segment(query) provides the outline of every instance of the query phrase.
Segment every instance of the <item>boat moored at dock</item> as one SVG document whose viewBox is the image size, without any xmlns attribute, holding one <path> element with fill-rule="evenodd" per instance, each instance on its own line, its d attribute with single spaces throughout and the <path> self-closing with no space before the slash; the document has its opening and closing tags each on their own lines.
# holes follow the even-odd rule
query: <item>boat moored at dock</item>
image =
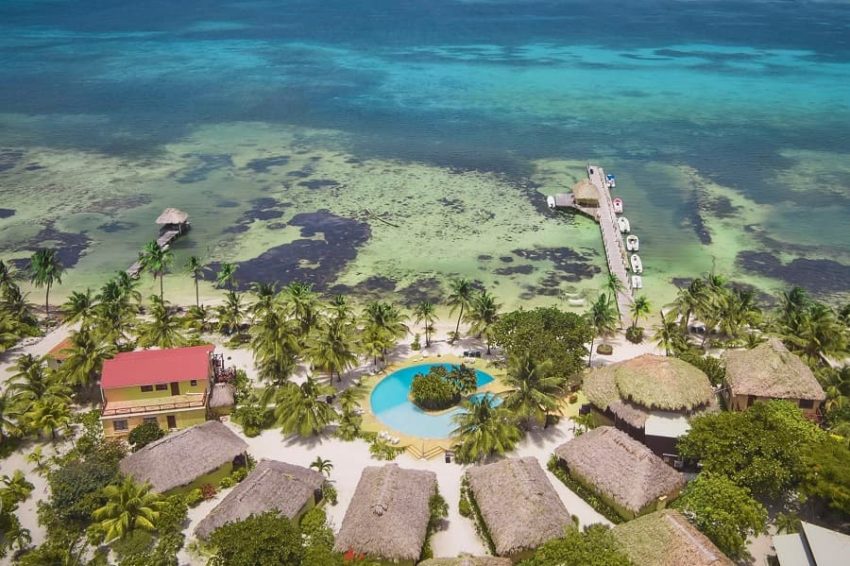
<svg viewBox="0 0 850 566">
<path fill-rule="evenodd" d="M 630 257 L 630 262 L 633 274 L 641 274 L 643 271 L 642 262 L 640 256 L 637 254 L 632 254 Z"/>
<path fill-rule="evenodd" d="M 614 211 L 617 214 L 622 214 L 623 212 L 623 203 L 622 199 L 618 197 L 613 199 L 612 203 Z"/>
<path fill-rule="evenodd" d="M 552 209 L 556 208 L 556 200 L 554 196 L 548 196 L 547 199 L 547 204 L 548 208 Z"/>
<path fill-rule="evenodd" d="M 642 289 L 642 277 L 639 275 L 632 275 L 631 278 L 631 288 L 634 289 Z"/>
<path fill-rule="evenodd" d="M 617 222 L 618 226 L 621 233 L 630 233 L 630 225 L 629 220 L 625 217 L 618 217 Z"/>
<path fill-rule="evenodd" d="M 626 237 L 626 247 L 627 251 L 635 252 L 639 251 L 639 239 L 637 235 L 632 234 Z"/>
<path fill-rule="evenodd" d="M 609 189 L 617 187 L 616 186 L 616 179 L 615 175 L 611 174 L 607 174 L 606 177 L 606 184 Z"/>
</svg>

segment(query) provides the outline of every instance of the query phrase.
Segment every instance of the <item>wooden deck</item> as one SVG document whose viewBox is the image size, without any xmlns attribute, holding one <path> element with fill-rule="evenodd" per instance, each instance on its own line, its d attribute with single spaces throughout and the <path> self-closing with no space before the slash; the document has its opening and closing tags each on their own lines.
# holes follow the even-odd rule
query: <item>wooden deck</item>
<svg viewBox="0 0 850 566">
<path fill-rule="evenodd" d="M 594 208 L 581 206 L 576 204 L 572 194 L 559 194 L 554 196 L 556 208 L 570 208 L 592 219 L 599 224 L 609 272 L 614 275 L 621 281 L 622 289 L 617 294 L 617 306 L 621 315 L 621 324 L 625 327 L 631 323 L 630 308 L 633 302 L 631 291 L 631 283 L 628 270 L 628 257 L 623 236 L 619 229 L 611 195 L 607 185 L 604 169 L 596 165 L 587 165 L 587 172 L 590 182 L 597 188 L 599 195 L 599 208 Z"/>
</svg>

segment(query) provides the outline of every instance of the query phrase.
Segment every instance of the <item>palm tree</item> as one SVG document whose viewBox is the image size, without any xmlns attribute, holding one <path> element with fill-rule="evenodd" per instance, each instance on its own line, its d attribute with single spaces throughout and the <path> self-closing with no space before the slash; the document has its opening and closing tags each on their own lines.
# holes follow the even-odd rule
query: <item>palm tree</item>
<svg viewBox="0 0 850 566">
<path fill-rule="evenodd" d="M 127 340 L 128 334 L 135 321 L 136 316 L 140 310 L 137 298 L 138 292 L 132 286 L 128 287 L 123 284 L 120 279 L 116 278 L 107 282 L 102 288 L 97 298 L 99 302 L 96 311 L 96 322 L 94 330 L 99 339 L 112 343 L 115 348 Z M 136 285 L 133 280 L 131 285 Z"/>
<path fill-rule="evenodd" d="M 218 273 L 216 277 L 216 281 L 219 288 L 224 287 L 230 291 L 232 288 L 232 284 L 235 279 L 235 273 L 238 267 L 234 264 L 225 262 L 220 265 Z"/>
<path fill-rule="evenodd" d="M 118 294 L 130 302 L 140 304 L 142 300 L 141 292 L 138 289 L 139 285 L 139 281 L 131 276 L 125 271 L 118 271 L 112 280 L 115 284 L 117 286 Z"/>
<path fill-rule="evenodd" d="M 396 306 L 388 303 L 374 301 L 367 304 L 363 314 L 364 326 L 361 341 L 365 349 L 368 350 L 367 355 L 372 355 L 375 348 L 379 348 L 379 353 L 383 359 L 388 349 L 394 347 L 397 341 L 408 333 L 408 328 L 404 322 L 406 318 Z M 367 346 L 367 342 L 372 344 Z"/>
<path fill-rule="evenodd" d="M 278 298 L 277 287 L 275 283 L 264 283 L 253 283 L 250 290 L 256 299 L 251 308 L 251 312 L 254 318 L 263 316 L 268 312 L 278 307 Z"/>
<path fill-rule="evenodd" d="M 630 311 L 633 318 L 632 327 L 636 329 L 640 317 L 648 315 L 650 311 L 650 305 L 649 301 L 645 295 L 640 295 L 635 299 L 630 308 Z"/>
<path fill-rule="evenodd" d="M 683 330 L 687 329 L 691 316 L 700 313 L 705 305 L 707 291 L 705 282 L 701 279 L 697 278 L 692 281 L 688 287 L 679 290 L 677 297 L 674 303 L 673 314 L 679 317 L 679 323 Z"/>
<path fill-rule="evenodd" d="M 7 383 L 7 390 L 13 397 L 21 412 L 26 412 L 30 407 L 32 403 L 41 398 L 54 397 L 65 402 L 69 402 L 68 391 L 62 384 L 58 383 L 53 372 L 47 372 L 44 363 L 43 359 L 34 357 L 28 353 L 17 358 L 14 368 L 15 374 L 10 377 Z"/>
<path fill-rule="evenodd" d="M 783 333 L 783 338 L 790 348 L 806 360 L 810 365 L 815 366 L 820 363 L 822 357 L 840 358 L 848 354 L 848 329 L 838 318 L 833 310 L 827 306 L 820 303 L 813 303 L 808 307 L 796 318 L 795 327 L 786 327 Z"/>
<path fill-rule="evenodd" d="M 242 295 L 233 291 L 228 291 L 225 296 L 225 302 L 217 308 L 218 324 L 219 330 L 229 335 L 239 331 L 245 319 L 245 307 L 242 301 Z"/>
<path fill-rule="evenodd" d="M 343 372 L 357 363 L 357 357 L 352 349 L 353 339 L 351 330 L 342 324 L 327 324 L 322 332 L 317 336 L 307 348 L 306 353 L 307 357 L 315 367 L 327 370 L 330 374 L 331 380 L 335 372 L 340 383 Z"/>
<path fill-rule="evenodd" d="M 3 489 L 13 501 L 25 501 L 30 495 L 35 486 L 27 480 L 22 470 L 16 470 L 11 476 L 6 475 L 0 476 L 0 482 L 4 487 Z"/>
<path fill-rule="evenodd" d="M 454 446 L 457 460 L 462 463 L 469 463 L 479 461 L 494 454 L 501 455 L 513 449 L 522 436 L 522 432 L 516 425 L 506 409 L 493 407 L 488 396 L 480 401 L 464 400 L 461 405 L 461 411 L 452 418 L 456 426 L 452 433 L 457 441 Z"/>
<path fill-rule="evenodd" d="M 329 306 L 331 322 L 335 324 L 346 323 L 354 322 L 354 315 L 352 307 L 350 303 L 343 294 L 336 294 Z"/>
<path fill-rule="evenodd" d="M 333 465 L 330 459 L 324 459 L 319 456 L 317 456 L 315 460 L 311 463 L 309 467 L 319 472 L 328 477 L 330 476 L 330 473 L 333 469 Z"/>
<path fill-rule="evenodd" d="M 193 279 L 194 283 L 196 299 L 196 306 L 200 307 L 199 294 L 199 280 L 203 278 L 204 274 L 208 269 L 197 256 L 190 256 L 185 267 L 187 273 L 190 274 Z"/>
<path fill-rule="evenodd" d="M 160 299 L 164 299 L 164 277 L 173 261 L 173 252 L 169 249 L 160 247 L 156 241 L 150 241 L 145 246 L 139 257 L 142 267 L 153 275 L 155 281 L 159 277 L 160 287 Z"/>
<path fill-rule="evenodd" d="M 155 531 L 161 510 L 164 505 L 160 495 L 152 492 L 149 484 L 136 484 L 131 477 L 125 477 L 121 483 L 107 486 L 103 490 L 103 494 L 107 500 L 105 504 L 93 512 L 92 517 L 98 524 L 100 528 L 105 534 L 106 543 L 125 537 L 137 529 L 148 531 Z"/>
<path fill-rule="evenodd" d="M 318 297 L 312 288 L 312 285 L 298 282 L 292 282 L 283 289 L 282 294 L 284 301 L 288 308 L 290 314 L 298 322 L 301 338 L 304 339 L 317 324 L 319 317 L 319 302 Z"/>
<path fill-rule="evenodd" d="M 682 332 L 681 326 L 677 322 L 671 318 L 666 318 L 662 310 L 660 313 L 662 322 L 654 335 L 654 339 L 659 347 L 663 347 L 667 356 L 670 356 L 671 351 L 683 350 L 687 347 L 686 340 Z"/>
<path fill-rule="evenodd" d="M 43 434 L 50 433 L 52 442 L 57 439 L 57 431 L 61 428 L 69 429 L 72 421 L 70 408 L 67 402 L 54 397 L 45 397 L 34 402 L 24 417 L 26 423 L 29 428 Z"/>
<path fill-rule="evenodd" d="M 464 314 L 465 309 L 469 308 L 471 304 L 474 290 L 471 281 L 465 278 L 460 278 L 450 281 L 450 291 L 447 301 L 450 307 L 450 314 L 453 315 L 455 311 L 459 309 L 459 313 L 455 331 L 450 342 L 452 343 L 459 337 L 459 326 Z"/>
<path fill-rule="evenodd" d="M 298 435 L 304 437 L 319 434 L 331 423 L 335 421 L 338 415 L 331 405 L 324 399 L 334 393 L 334 388 L 321 384 L 311 377 L 307 377 L 301 385 L 290 383 L 285 384 L 278 392 L 276 396 L 276 406 L 274 410 L 276 421 L 285 433 Z"/>
<path fill-rule="evenodd" d="M 49 320 L 49 295 L 51 287 L 55 283 L 61 284 L 61 280 L 64 269 L 60 261 L 56 250 L 43 248 L 36 251 L 32 256 L 30 262 L 30 282 L 37 288 L 46 287 L 45 303 L 46 315 Z"/>
<path fill-rule="evenodd" d="M 6 390 L 0 393 L 0 443 L 4 442 L 8 437 L 16 435 L 20 433 L 20 428 L 18 422 L 18 415 L 14 408 L 14 403 Z"/>
<path fill-rule="evenodd" d="M 0 258 L 0 290 L 4 289 L 7 285 L 14 284 L 14 276 L 13 269 Z"/>
<path fill-rule="evenodd" d="M 262 380 L 278 384 L 282 384 L 290 377 L 296 366 L 299 345 L 294 327 L 294 323 L 288 320 L 280 308 L 273 308 L 261 316 L 251 327 L 251 345 L 259 375 Z"/>
<path fill-rule="evenodd" d="M 625 290 L 622 282 L 618 276 L 610 272 L 609 272 L 607 277 L 605 286 L 613 300 L 615 306 L 617 310 L 618 320 L 621 320 L 622 315 L 619 311 L 619 301 L 616 300 L 619 293 Z"/>
<path fill-rule="evenodd" d="M 200 334 L 206 332 L 210 329 L 212 312 L 212 309 L 204 305 L 193 305 L 188 308 L 186 314 L 183 319 L 183 323 L 187 328 Z"/>
<path fill-rule="evenodd" d="M 68 350 L 68 355 L 58 371 L 67 385 L 83 388 L 94 386 L 102 370 L 103 362 L 114 355 L 115 349 L 111 343 L 95 339 L 91 330 L 81 328 L 80 330 L 71 334 L 70 339 L 71 344 Z"/>
<path fill-rule="evenodd" d="M 485 290 L 474 295 L 467 318 L 471 324 L 469 331 L 479 337 L 484 336 L 487 343 L 487 354 L 490 355 L 491 351 L 491 328 L 497 321 L 499 317 L 499 310 L 501 306 L 490 293 Z"/>
<path fill-rule="evenodd" d="M 530 430 L 533 421 L 542 426 L 545 425 L 548 414 L 558 411 L 559 401 L 558 396 L 563 394 L 563 379 L 554 375 L 552 361 L 538 363 L 528 354 L 511 360 L 505 381 L 509 389 L 502 393 L 504 401 L 503 406 L 514 414 L 525 420 L 525 429 Z"/>
<path fill-rule="evenodd" d="M 97 299 L 92 293 L 91 289 L 87 288 L 85 292 L 73 291 L 61 308 L 64 318 L 65 323 L 69 324 L 73 324 L 78 322 L 82 325 L 87 326 L 94 320 L 97 310 Z"/>
<path fill-rule="evenodd" d="M 430 339 L 436 319 L 436 309 L 434 304 L 428 301 L 422 301 L 416 305 L 413 312 L 415 323 L 418 324 L 424 321 L 424 331 L 426 342 L 426 349 L 431 344 Z"/>
<path fill-rule="evenodd" d="M 593 334 L 591 338 L 590 351 L 588 366 L 590 366 L 592 361 L 594 342 L 596 336 L 611 336 L 615 331 L 618 318 L 616 312 L 615 301 L 612 301 L 607 294 L 602 293 L 592 305 L 585 317 L 593 330 Z"/>
<path fill-rule="evenodd" d="M 166 349 L 175 348 L 185 345 L 187 341 L 181 330 L 182 321 L 174 314 L 167 301 L 162 300 L 156 296 L 151 296 L 150 320 L 140 325 L 138 337 L 139 345 L 143 348 L 156 347 Z"/>
</svg>

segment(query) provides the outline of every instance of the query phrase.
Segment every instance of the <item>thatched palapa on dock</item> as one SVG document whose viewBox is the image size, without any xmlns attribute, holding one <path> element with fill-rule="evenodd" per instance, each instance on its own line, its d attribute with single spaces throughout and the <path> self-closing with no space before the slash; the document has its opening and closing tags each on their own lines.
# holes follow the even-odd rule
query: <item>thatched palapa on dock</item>
<svg viewBox="0 0 850 566">
<path fill-rule="evenodd" d="M 629 513 L 631 518 L 641 513 L 664 497 L 668 499 L 675 497 L 684 485 L 684 476 L 672 468 L 645 446 L 620 430 L 605 426 L 591 430 L 554 449 L 555 455 L 565 464 L 572 475 Z"/>
<path fill-rule="evenodd" d="M 211 472 L 230 462 L 247 451 L 248 444 L 223 424 L 217 421 L 210 421 L 169 434 L 121 460 L 119 467 L 121 472 L 132 477 L 137 482 L 150 483 L 155 492 L 164 492 L 190 483 L 199 477 Z"/>
<path fill-rule="evenodd" d="M 372 557 L 393 560 L 418 560 L 425 542 L 430 516 L 430 499 L 437 491 L 436 474 L 429 471 L 404 469 L 395 464 L 388 464 L 380 467 L 371 466 L 364 469 L 348 508 L 335 543 L 335 549 L 340 552 L 354 551 Z"/>
<path fill-rule="evenodd" d="M 763 398 L 822 401 L 826 399 L 825 392 L 809 367 L 797 356 L 789 351 L 780 340 L 773 338 L 750 350 L 730 350 L 725 353 L 726 367 L 726 381 L 733 395 L 751 395 Z"/>
<path fill-rule="evenodd" d="M 537 459 L 532 457 L 506 459 L 489 465 L 472 467 L 467 472 L 470 489 L 492 538 L 498 555 L 507 556 L 533 549 L 550 540 L 563 535 L 566 527 L 571 523 L 570 515 L 551 484 Z"/>
<path fill-rule="evenodd" d="M 190 216 L 185 212 L 175 208 L 166 208 L 154 222 L 158 225 L 178 225 L 186 223 Z"/>
<path fill-rule="evenodd" d="M 259 462 L 253 471 L 210 512 L 196 527 L 195 532 L 199 538 L 207 538 L 216 530 L 228 523 L 241 521 L 253 514 L 275 511 L 286 518 L 293 519 L 315 498 L 316 491 L 321 489 L 325 479 L 322 474 L 314 470 L 278 461 L 264 459 Z"/>
<path fill-rule="evenodd" d="M 572 186 L 572 192 L 576 205 L 588 207 L 599 207 L 600 197 L 599 191 L 595 185 L 588 179 L 582 179 Z"/>
<path fill-rule="evenodd" d="M 615 527 L 612 532 L 623 549 L 635 564 L 642 566 L 732 566 L 733 562 L 727 557 L 704 535 L 688 522 L 686 518 L 676 511 L 670 510 L 663 510 L 633 520 Z"/>
</svg>

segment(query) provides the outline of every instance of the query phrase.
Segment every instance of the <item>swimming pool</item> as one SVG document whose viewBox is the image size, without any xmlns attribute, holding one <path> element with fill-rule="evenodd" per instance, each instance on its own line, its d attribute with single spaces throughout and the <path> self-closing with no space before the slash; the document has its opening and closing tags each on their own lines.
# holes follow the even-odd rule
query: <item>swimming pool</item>
<svg viewBox="0 0 850 566">
<path fill-rule="evenodd" d="M 445 439 L 450 437 L 452 431 L 456 426 L 453 421 L 453 416 L 462 410 L 458 406 L 438 415 L 428 414 L 411 402 L 408 397 L 413 378 L 420 373 L 427 373 L 433 366 L 442 366 L 450 370 L 453 364 L 445 363 L 434 364 L 422 364 L 401 369 L 389 375 L 379 383 L 372 392 L 370 401 L 373 413 L 382 423 L 395 430 L 413 436 L 434 439 Z M 485 372 L 476 369 L 477 384 L 479 388 L 492 382 L 494 378 Z M 484 399 L 485 393 L 475 393 L 469 398 L 479 400 Z M 501 399 L 493 398 L 490 403 L 497 405 L 501 403 Z"/>
</svg>

